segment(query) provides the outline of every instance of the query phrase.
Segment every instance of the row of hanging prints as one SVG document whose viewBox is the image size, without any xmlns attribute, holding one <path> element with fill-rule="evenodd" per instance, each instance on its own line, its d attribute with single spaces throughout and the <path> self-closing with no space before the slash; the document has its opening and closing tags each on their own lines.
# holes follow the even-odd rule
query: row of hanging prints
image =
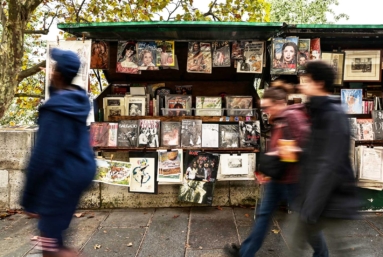
<svg viewBox="0 0 383 257">
<path fill-rule="evenodd" d="M 212 68 L 225 67 L 229 67 L 233 66 L 238 73 L 262 73 L 262 69 L 265 65 L 266 61 L 266 53 L 265 42 L 261 41 L 237 41 L 233 42 L 225 41 L 217 41 L 215 42 L 189 42 L 187 53 L 187 72 L 194 73 L 212 73 Z M 156 41 L 148 42 L 126 41 L 118 41 L 116 73 L 141 74 L 141 70 L 179 69 L 177 58 L 175 54 L 175 45 L 174 41 Z M 306 60 L 320 58 L 321 53 L 320 46 L 320 39 L 300 39 L 297 37 L 288 37 L 286 38 L 273 38 L 271 47 L 269 48 L 271 59 L 271 74 L 296 74 L 303 71 Z M 77 52 L 81 58 L 82 66 L 86 71 L 86 67 L 93 69 L 109 69 L 110 63 L 110 46 L 109 42 L 103 41 L 64 41 L 57 44 L 57 42 L 48 42 L 48 51 L 53 48 L 58 47 L 62 49 L 72 50 Z"/>
</svg>

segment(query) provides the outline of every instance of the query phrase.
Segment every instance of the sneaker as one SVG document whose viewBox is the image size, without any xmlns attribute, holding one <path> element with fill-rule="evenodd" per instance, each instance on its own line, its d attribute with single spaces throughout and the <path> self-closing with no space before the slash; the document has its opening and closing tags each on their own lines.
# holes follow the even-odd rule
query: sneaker
<svg viewBox="0 0 383 257">
<path fill-rule="evenodd" d="M 225 245 L 224 250 L 224 252 L 228 255 L 226 256 L 233 257 L 240 257 L 240 245 L 238 245 L 234 243 L 230 244 L 232 245 Z"/>
</svg>

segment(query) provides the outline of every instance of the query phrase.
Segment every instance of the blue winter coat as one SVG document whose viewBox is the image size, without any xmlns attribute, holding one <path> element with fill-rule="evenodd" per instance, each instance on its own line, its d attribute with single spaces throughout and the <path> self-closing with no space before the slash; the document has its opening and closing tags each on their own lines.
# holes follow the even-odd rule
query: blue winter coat
<svg viewBox="0 0 383 257">
<path fill-rule="evenodd" d="M 61 90 L 51 94 L 51 98 L 39 109 L 39 116 L 37 138 L 27 171 L 26 182 L 22 199 L 22 205 L 26 211 L 37 213 L 44 215 L 54 215 L 68 211 L 74 211 L 81 194 L 90 184 L 95 175 L 96 167 L 94 159 L 94 154 L 90 145 L 89 132 L 86 125 L 86 121 L 90 108 L 89 100 L 85 91 L 78 87 L 77 90 Z"/>
</svg>

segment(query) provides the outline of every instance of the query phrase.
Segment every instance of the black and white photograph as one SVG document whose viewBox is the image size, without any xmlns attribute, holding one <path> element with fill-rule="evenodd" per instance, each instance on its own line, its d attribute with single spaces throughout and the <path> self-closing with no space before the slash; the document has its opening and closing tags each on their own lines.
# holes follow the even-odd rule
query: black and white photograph
<svg viewBox="0 0 383 257">
<path fill-rule="evenodd" d="M 220 173 L 223 174 L 247 174 L 249 171 L 249 162 L 248 155 L 246 154 L 221 154 L 220 159 Z"/>
<path fill-rule="evenodd" d="M 109 116 L 124 116 L 125 114 L 125 102 L 124 97 L 105 97 L 103 98 L 104 108 L 104 121 L 109 121 Z"/>
<path fill-rule="evenodd" d="M 230 158 L 228 162 L 228 167 L 232 169 L 233 168 L 241 168 L 241 170 L 243 166 L 242 163 L 242 158 L 234 157 L 232 158 Z"/>
<path fill-rule="evenodd" d="M 258 120 L 256 121 L 250 121 L 244 122 L 246 121 L 240 121 L 239 123 L 239 127 L 240 139 L 239 137 L 240 143 L 240 147 L 259 147 L 260 145 L 260 121 Z"/>
<path fill-rule="evenodd" d="M 374 139 L 377 140 L 383 140 L 383 110 L 373 110 L 372 113 L 373 125 Z"/>
<path fill-rule="evenodd" d="M 133 96 L 127 95 L 129 96 L 125 96 L 126 106 L 126 112 L 128 116 L 145 116 L 146 114 L 146 97 L 144 96 Z"/>
<path fill-rule="evenodd" d="M 219 181 L 254 180 L 255 176 L 254 175 L 254 171 L 256 168 L 256 153 L 241 153 L 239 156 L 234 154 L 233 155 L 227 154 L 220 154 L 220 160 L 217 175 L 217 180 Z M 231 158 L 235 158 L 233 159 L 242 158 L 242 168 L 229 167 L 228 162 Z M 246 164 L 246 158 L 247 160 L 247 167 Z"/>
<path fill-rule="evenodd" d="M 239 147 L 239 128 L 238 124 L 220 124 L 219 127 L 220 138 L 219 147 L 226 148 L 235 148 Z"/>
<path fill-rule="evenodd" d="M 120 146 L 131 147 L 135 147 L 137 146 L 138 132 L 138 121 L 134 120 L 122 120 L 118 122 L 118 128 L 117 145 Z"/>
<path fill-rule="evenodd" d="M 345 50 L 344 78 L 344 81 L 355 81 L 353 82 L 362 81 L 360 82 L 367 81 L 372 81 L 381 82 L 381 50 Z"/>
<path fill-rule="evenodd" d="M 182 134 L 181 141 L 181 146 L 184 147 L 201 147 L 202 143 L 202 120 L 188 120 L 184 119 L 186 120 L 182 120 L 181 127 L 181 136 Z"/>
<path fill-rule="evenodd" d="M 219 147 L 219 124 L 204 124 L 206 123 L 202 124 L 202 147 Z"/>
<path fill-rule="evenodd" d="M 138 142 L 138 146 L 143 147 L 159 147 L 160 124 L 160 120 L 150 120 L 144 119 L 146 120 L 139 120 L 139 131 Z"/>
</svg>

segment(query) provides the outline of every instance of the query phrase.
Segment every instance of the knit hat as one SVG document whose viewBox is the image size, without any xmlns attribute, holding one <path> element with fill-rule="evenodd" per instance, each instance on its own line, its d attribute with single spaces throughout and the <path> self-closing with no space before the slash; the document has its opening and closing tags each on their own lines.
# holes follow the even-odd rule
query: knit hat
<svg viewBox="0 0 383 257">
<path fill-rule="evenodd" d="M 77 74 L 81 64 L 79 58 L 75 52 L 68 50 L 62 50 L 58 48 L 54 48 L 51 52 L 51 56 L 53 60 L 57 62 L 55 68 L 58 72 L 59 72 L 67 79 L 71 81 Z"/>
</svg>

